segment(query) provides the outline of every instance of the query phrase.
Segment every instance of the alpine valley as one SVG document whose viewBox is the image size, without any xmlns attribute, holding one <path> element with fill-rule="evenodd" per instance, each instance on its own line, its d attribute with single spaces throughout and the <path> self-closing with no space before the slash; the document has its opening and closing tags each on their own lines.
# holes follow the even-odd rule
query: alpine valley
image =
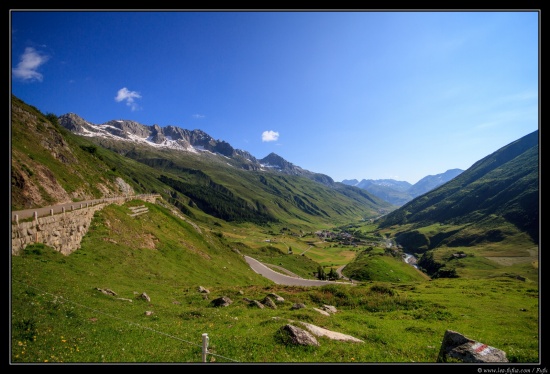
<svg viewBox="0 0 550 374">
<path fill-rule="evenodd" d="M 436 176 L 428 176 L 414 185 L 398 181 L 348 180 L 337 182 L 327 175 L 308 171 L 272 153 L 261 159 L 198 130 L 144 125 L 130 120 L 115 120 L 95 125 L 73 113 L 59 115 L 43 112 L 11 95 L 11 212 L 123 196 L 125 203 L 108 204 L 95 212 L 78 248 L 67 255 L 37 240 L 10 257 L 11 311 L 11 361 L 15 363 L 181 363 L 201 361 L 201 334 L 210 336 L 207 362 L 288 363 L 320 362 L 343 363 L 421 363 L 428 367 L 437 362 L 462 363 L 442 354 L 441 345 L 445 331 L 454 331 L 506 353 L 507 362 L 540 364 L 539 252 L 540 248 L 539 131 L 532 132 L 481 159 L 467 170 L 453 169 Z M 301 278 L 334 280 L 330 285 L 306 287 L 278 284 L 252 270 L 244 256 L 258 260 L 271 270 Z M 317 335 L 316 344 L 298 345 L 284 332 L 288 324 L 334 332 Z M 156 202 L 139 200 L 142 194 L 157 194 Z M 35 238 L 44 228 L 38 224 L 30 229 Z M 213 303 L 221 298 L 227 302 L 223 308 Z M 12 236 L 20 222 L 11 222 Z M 276 298 L 278 303 L 268 303 L 265 298 Z M 138 208 L 143 214 L 131 215 Z"/>
</svg>

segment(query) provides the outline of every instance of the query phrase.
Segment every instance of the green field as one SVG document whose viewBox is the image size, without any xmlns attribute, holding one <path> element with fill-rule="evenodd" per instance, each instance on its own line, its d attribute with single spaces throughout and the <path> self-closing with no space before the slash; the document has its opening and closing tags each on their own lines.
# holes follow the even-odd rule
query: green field
<svg viewBox="0 0 550 374">
<path fill-rule="evenodd" d="M 21 255 L 11 257 L 11 363 L 194 363 L 202 361 L 202 334 L 209 334 L 208 363 L 435 363 L 444 333 L 449 329 L 506 352 L 509 360 L 516 363 L 537 363 L 539 359 L 539 279 L 531 280 L 532 269 L 494 264 L 493 268 L 455 279 L 406 279 L 402 266 L 414 272 L 413 267 L 386 255 L 383 246 L 359 248 L 319 241 L 314 235 L 292 233 L 277 226 L 261 226 L 220 223 L 196 227 L 172 215 L 169 210 L 156 204 L 133 201 L 121 206 L 110 205 L 97 213 L 80 249 L 66 257 L 41 244 L 29 245 Z M 281 266 L 301 276 L 311 278 L 319 263 L 328 267 L 346 264 L 362 252 L 365 261 L 370 260 L 371 277 L 376 274 L 400 274 L 401 281 L 386 279 L 357 281 L 354 286 L 342 284 L 309 288 L 276 285 L 252 271 L 240 254 L 246 254 L 272 265 Z M 345 342 L 318 337 L 319 347 L 292 346 L 286 343 L 279 329 L 291 322 L 301 321 L 360 339 L 361 343 Z M 271 293 L 284 297 L 284 302 L 275 309 L 252 307 L 247 300 L 261 300 Z M 149 213 L 132 218 L 127 213 L 131 204 L 148 206 Z M 228 307 L 213 307 L 212 301 L 223 295 L 234 301 Z M 326 316 L 314 310 L 325 305 L 337 307 L 337 313 Z M 198 292 L 199 285 L 211 291 L 206 296 Z M 294 303 L 305 303 L 305 309 L 292 309 Z M 514 276 L 521 271 L 527 276 L 522 280 Z M 101 293 L 107 289 L 114 291 L 116 296 Z M 150 301 L 140 298 L 144 292 L 150 297 Z"/>
</svg>

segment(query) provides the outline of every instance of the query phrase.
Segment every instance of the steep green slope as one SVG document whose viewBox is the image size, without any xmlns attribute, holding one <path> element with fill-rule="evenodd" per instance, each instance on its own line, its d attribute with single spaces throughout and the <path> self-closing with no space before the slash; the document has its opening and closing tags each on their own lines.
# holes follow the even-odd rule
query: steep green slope
<svg viewBox="0 0 550 374">
<path fill-rule="evenodd" d="M 539 149 L 538 142 L 539 132 L 535 131 L 508 145 L 479 161 L 454 179 L 432 191 L 415 199 L 377 221 L 379 232 L 392 237 L 405 251 L 419 255 L 418 266 L 433 277 L 480 276 L 489 276 L 504 265 L 513 273 L 527 274 L 533 280 L 538 279 L 539 207 Z"/>
<path fill-rule="evenodd" d="M 394 225 L 410 225 L 410 230 L 431 225 L 435 223 L 455 225 L 476 225 L 489 228 L 491 221 L 500 220 L 513 224 L 520 232 L 526 232 L 534 243 L 538 243 L 539 215 L 539 192 L 538 131 L 535 131 L 486 157 L 449 182 L 395 210 L 378 221 L 380 228 L 387 228 Z M 452 235 L 436 245 L 448 244 L 452 245 Z"/>
</svg>

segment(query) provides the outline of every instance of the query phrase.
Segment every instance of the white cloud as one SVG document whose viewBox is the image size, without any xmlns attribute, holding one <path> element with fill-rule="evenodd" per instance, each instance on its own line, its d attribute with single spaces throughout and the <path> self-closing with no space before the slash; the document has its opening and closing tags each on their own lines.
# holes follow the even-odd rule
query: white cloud
<svg viewBox="0 0 550 374">
<path fill-rule="evenodd" d="M 20 61 L 15 68 L 12 68 L 12 73 L 14 77 L 24 80 L 33 81 L 43 81 L 43 75 L 36 70 L 49 59 L 49 56 L 43 55 L 31 47 L 27 47 L 24 53 L 20 56 Z"/>
<path fill-rule="evenodd" d="M 115 97 L 115 101 L 119 102 L 124 101 L 126 101 L 126 104 L 131 107 L 132 112 L 140 108 L 139 107 L 135 101 L 135 99 L 141 98 L 141 96 L 138 92 L 134 91 L 130 91 L 125 87 L 124 87 L 117 92 L 117 96 Z"/>
<path fill-rule="evenodd" d="M 205 118 L 205 116 L 200 114 L 194 114 L 192 117 L 196 119 L 200 119 Z"/>
<path fill-rule="evenodd" d="M 267 131 L 264 131 L 262 134 L 262 141 L 264 142 L 277 141 L 279 137 L 279 133 L 271 130 Z"/>
</svg>

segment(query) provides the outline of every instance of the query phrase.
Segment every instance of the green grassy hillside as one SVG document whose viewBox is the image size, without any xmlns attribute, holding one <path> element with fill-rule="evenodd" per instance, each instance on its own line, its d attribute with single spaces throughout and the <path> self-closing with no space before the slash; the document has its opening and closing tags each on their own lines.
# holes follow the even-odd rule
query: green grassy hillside
<svg viewBox="0 0 550 374">
<path fill-rule="evenodd" d="M 246 227 L 225 225 L 219 231 L 202 224 L 194 226 L 175 216 L 166 207 L 139 201 L 132 201 L 120 206 L 111 205 L 97 212 L 81 248 L 67 257 L 41 244 L 29 245 L 22 255 L 11 257 L 11 361 L 15 363 L 160 363 L 184 363 L 201 362 L 202 333 L 210 336 L 208 362 L 229 363 L 296 363 L 301 362 L 362 363 L 435 363 L 443 335 L 448 328 L 505 351 L 510 362 L 533 363 L 539 361 L 538 308 L 538 285 L 534 282 L 503 275 L 482 279 L 436 279 L 430 282 L 406 279 L 408 272 L 399 266 L 401 280 L 370 281 L 311 288 L 276 285 L 252 271 L 237 252 L 246 249 L 247 254 L 264 259 L 270 258 L 267 242 L 257 249 L 237 244 L 222 232 L 238 232 Z M 318 337 L 319 347 L 303 347 L 290 345 L 281 337 L 280 328 L 291 321 L 305 322 L 360 339 L 361 343 L 345 342 Z M 276 256 L 287 256 L 286 264 L 307 270 L 312 263 L 297 250 L 292 254 L 279 252 Z M 247 300 L 262 300 L 273 292 L 285 300 L 274 309 L 253 307 Z M 132 205 L 146 205 L 150 212 L 134 217 L 127 215 Z M 227 296 L 233 302 L 227 307 L 213 307 L 212 300 Z M 314 310 L 325 305 L 336 306 L 337 313 L 326 316 Z M 292 309 L 294 303 L 304 303 L 305 309 Z M 198 292 L 200 285 L 208 290 L 208 295 Z M 141 297 L 143 292 L 150 297 L 149 302 Z M 117 294 L 105 294 L 100 290 L 110 290 Z"/>
<path fill-rule="evenodd" d="M 79 249 L 66 257 L 41 243 L 29 244 L 20 255 L 10 257 L 10 362 L 19 363 L 200 363 L 202 334 L 207 333 L 210 339 L 208 362 L 279 363 L 435 363 L 445 330 L 451 329 L 483 343 L 504 350 L 512 363 L 535 363 L 540 362 L 538 248 L 526 231 L 510 220 L 509 215 L 493 213 L 472 221 L 394 224 L 380 227 L 373 219 L 396 208 L 357 188 L 337 184 L 331 188 L 308 178 L 234 168 L 214 155 L 192 155 L 95 142 L 73 134 L 56 124 L 56 115 L 46 115 L 12 96 L 11 210 L 15 210 L 121 194 L 129 187 L 137 194 L 155 192 L 162 196 L 155 204 L 136 200 L 97 211 Z M 273 269 L 311 279 L 321 266 L 326 271 L 346 265 L 342 273 L 353 278 L 353 286 L 340 281 L 325 287 L 295 287 L 278 285 L 252 271 L 242 255 L 258 259 Z M 281 335 L 281 326 L 304 322 L 360 339 L 360 344 L 318 337 L 319 347 L 293 346 Z M 401 260 L 403 252 L 394 242 L 398 236 L 409 235 L 421 267 L 433 274 L 432 280 Z M 260 301 L 273 292 L 285 300 L 275 308 L 259 308 L 249 301 Z M 148 213 L 130 217 L 130 206 L 146 205 Z M 227 307 L 214 307 L 212 301 L 224 295 L 233 302 Z M 337 313 L 326 316 L 313 308 L 335 305 Z M 517 198 L 507 211 L 514 212 L 525 200 Z M 442 245 L 436 251 L 429 248 L 437 243 L 448 243 L 451 238 L 455 246 Z M 307 306 L 301 310 L 292 307 L 300 302 Z M 199 286 L 210 291 L 199 293 Z"/>
<path fill-rule="evenodd" d="M 487 156 L 449 182 L 415 199 L 376 221 L 380 232 L 392 237 L 407 252 L 422 256 L 418 264 L 421 268 L 433 277 L 452 277 L 470 275 L 474 269 L 483 274 L 503 266 L 521 266 L 532 279 L 538 277 L 539 233 L 539 132 L 535 131 Z M 456 254 L 468 254 L 464 257 L 457 257 Z"/>
</svg>

